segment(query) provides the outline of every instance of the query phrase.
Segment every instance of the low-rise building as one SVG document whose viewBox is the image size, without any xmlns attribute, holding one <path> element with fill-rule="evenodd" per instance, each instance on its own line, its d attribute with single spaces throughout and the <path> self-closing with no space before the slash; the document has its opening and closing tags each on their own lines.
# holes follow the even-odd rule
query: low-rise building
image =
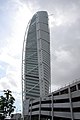
<svg viewBox="0 0 80 120">
<path fill-rule="evenodd" d="M 80 81 L 76 81 L 76 82 L 70 85 L 64 87 L 54 92 L 53 92 L 47 96 L 41 98 L 41 97 L 34 100 L 29 99 L 28 102 L 29 100 L 29 106 L 27 111 L 28 111 L 26 115 L 25 114 L 25 118 L 27 118 L 27 120 L 80 120 Z"/>
</svg>

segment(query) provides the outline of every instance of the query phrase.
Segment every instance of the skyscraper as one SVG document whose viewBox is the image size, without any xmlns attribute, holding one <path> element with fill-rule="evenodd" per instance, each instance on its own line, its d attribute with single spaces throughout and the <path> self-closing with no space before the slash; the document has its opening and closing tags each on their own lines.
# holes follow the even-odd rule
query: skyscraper
<svg viewBox="0 0 80 120">
<path fill-rule="evenodd" d="M 48 15 L 46 11 L 40 11 L 35 14 L 34 15 L 31 20 L 30 20 L 26 30 L 24 39 L 22 55 L 22 88 L 24 99 L 31 98 L 36 99 L 34 98 L 41 97 L 48 94 L 49 92 L 50 87 L 51 83 L 50 70 L 50 37 L 48 23 Z"/>
</svg>

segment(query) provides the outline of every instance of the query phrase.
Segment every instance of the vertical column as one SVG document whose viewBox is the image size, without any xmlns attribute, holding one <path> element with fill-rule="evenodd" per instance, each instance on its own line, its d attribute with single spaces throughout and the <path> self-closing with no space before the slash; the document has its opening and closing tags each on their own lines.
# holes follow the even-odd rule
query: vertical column
<svg viewBox="0 0 80 120">
<path fill-rule="evenodd" d="M 39 76 L 39 80 L 40 92 L 40 96 L 43 96 L 43 91 L 44 93 L 43 87 L 44 89 L 43 84 L 43 71 L 42 58 L 42 54 L 41 45 L 41 41 L 40 28 L 39 15 L 37 13 L 36 18 L 36 29 L 37 41 L 37 45 L 38 59 L 38 64 Z"/>
<path fill-rule="evenodd" d="M 40 96 L 39 103 L 39 120 L 41 120 L 41 98 Z"/>
<path fill-rule="evenodd" d="M 70 106 L 71 116 L 71 120 L 74 120 L 72 107 L 71 94 L 70 87 L 70 85 L 68 89 L 69 93 L 69 98 Z"/>
<path fill-rule="evenodd" d="M 52 94 L 52 120 L 54 120 L 53 116 L 54 118 L 54 112 L 53 114 L 54 110 L 53 112 L 54 105 L 53 101 L 54 99 L 53 92 Z"/>
<path fill-rule="evenodd" d="M 33 101 L 31 99 L 31 104 L 30 115 L 30 120 L 31 120 L 32 112 L 32 103 Z"/>
</svg>

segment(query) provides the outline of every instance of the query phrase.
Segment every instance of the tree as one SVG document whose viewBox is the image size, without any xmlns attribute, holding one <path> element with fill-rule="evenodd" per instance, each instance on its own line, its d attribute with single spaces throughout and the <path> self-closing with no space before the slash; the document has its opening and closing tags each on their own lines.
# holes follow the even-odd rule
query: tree
<svg viewBox="0 0 80 120">
<path fill-rule="evenodd" d="M 15 101 L 14 97 L 12 96 L 12 92 L 9 90 L 4 90 L 3 93 L 4 91 L 4 96 L 0 96 L 0 113 L 1 119 L 3 116 L 3 120 L 7 115 L 10 116 L 11 116 L 11 113 L 14 112 L 15 106 L 13 105 Z"/>
</svg>

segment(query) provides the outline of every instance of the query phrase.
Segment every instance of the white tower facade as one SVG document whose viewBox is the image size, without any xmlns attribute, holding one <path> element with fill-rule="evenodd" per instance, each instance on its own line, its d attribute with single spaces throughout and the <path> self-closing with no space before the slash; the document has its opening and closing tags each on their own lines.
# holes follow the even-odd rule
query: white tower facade
<svg viewBox="0 0 80 120">
<path fill-rule="evenodd" d="M 23 46 L 22 61 L 22 94 L 23 92 L 22 97 L 23 95 L 24 99 L 30 98 L 34 99 L 38 97 L 41 97 L 48 94 L 51 84 L 50 67 L 50 36 L 48 24 L 48 15 L 46 11 L 39 11 L 33 16 L 29 23 L 25 34 Z"/>
</svg>

